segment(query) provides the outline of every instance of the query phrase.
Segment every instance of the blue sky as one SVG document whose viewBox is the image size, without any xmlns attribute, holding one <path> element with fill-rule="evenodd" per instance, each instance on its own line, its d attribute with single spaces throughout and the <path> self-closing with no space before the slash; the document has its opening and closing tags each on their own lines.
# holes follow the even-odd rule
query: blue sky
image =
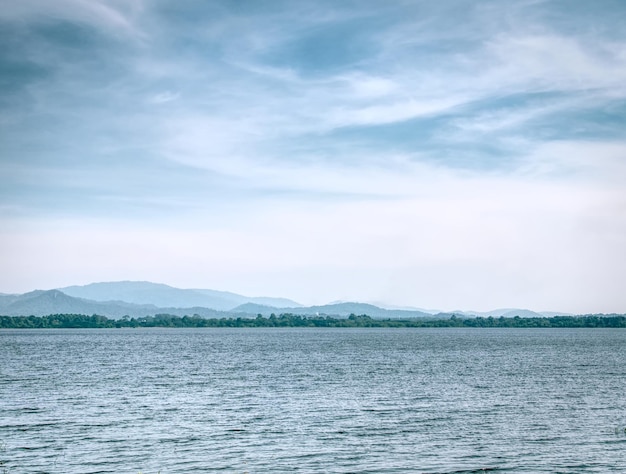
<svg viewBox="0 0 626 474">
<path fill-rule="evenodd" d="M 17 292 L 112 280 L 151 280 L 188 288 L 211 288 L 248 294 L 289 297 L 307 304 L 354 300 L 449 310 L 509 307 L 578 312 L 626 312 L 623 276 L 626 260 L 626 7 L 622 1 L 320 1 L 316 2 L 84 0 L 0 0 L 0 261 L 0 292 Z"/>
</svg>

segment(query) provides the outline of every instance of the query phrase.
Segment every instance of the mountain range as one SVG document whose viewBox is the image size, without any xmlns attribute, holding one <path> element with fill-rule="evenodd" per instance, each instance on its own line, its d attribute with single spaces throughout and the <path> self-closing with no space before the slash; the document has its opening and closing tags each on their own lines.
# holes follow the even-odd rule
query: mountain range
<svg viewBox="0 0 626 474">
<path fill-rule="evenodd" d="M 176 307 L 180 308 L 203 307 L 221 311 L 228 311 L 242 304 L 249 303 L 277 307 L 297 307 L 302 306 L 291 300 L 283 298 L 259 297 L 249 297 L 229 292 L 204 289 L 181 289 L 158 283 L 131 281 L 93 283 L 85 286 L 71 286 L 57 289 L 69 296 L 102 302 L 117 301 L 142 305 L 153 305 L 159 307 Z"/>
<path fill-rule="evenodd" d="M 0 314 L 10 316 L 42 316 L 52 314 L 96 314 L 114 318 L 129 317 L 141 317 L 158 314 L 185 315 L 197 315 L 210 318 L 225 317 L 253 317 L 259 314 L 266 316 L 273 314 L 289 313 L 305 315 L 347 316 L 351 314 L 366 314 L 372 317 L 393 319 L 437 316 L 446 317 L 453 313 L 437 313 L 433 310 L 402 309 L 384 308 L 371 304 L 352 302 L 338 302 L 325 305 L 305 307 L 294 301 L 283 298 L 261 297 L 249 297 L 229 292 L 204 289 L 181 289 L 162 284 L 147 282 L 125 281 L 96 283 L 82 286 L 72 286 L 51 290 L 38 290 L 18 295 L 0 293 Z M 569 313 L 537 313 L 529 310 L 508 308 L 489 312 L 455 311 L 456 315 L 473 317 L 477 316 L 536 317 L 565 315 Z"/>
</svg>

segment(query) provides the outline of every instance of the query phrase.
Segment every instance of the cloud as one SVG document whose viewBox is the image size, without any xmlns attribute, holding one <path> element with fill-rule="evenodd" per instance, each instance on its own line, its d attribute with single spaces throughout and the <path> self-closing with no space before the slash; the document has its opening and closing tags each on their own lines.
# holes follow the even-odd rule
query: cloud
<svg viewBox="0 0 626 474">
<path fill-rule="evenodd" d="M 0 19 L 13 22 L 18 21 L 57 21 L 61 20 L 86 24 L 113 33 L 121 33 L 133 36 L 141 36 L 140 32 L 133 24 L 131 17 L 140 11 L 142 1 L 134 0 L 122 2 L 107 2 L 96 0 L 60 0 L 52 2 L 37 0 L 24 0 L 19 2 L 3 1 L 0 10 Z"/>
<path fill-rule="evenodd" d="M 576 183 L 601 189 L 622 191 L 623 180 L 626 176 L 626 145 L 625 141 L 610 142 L 577 140 L 579 141 L 555 141 L 540 145 L 527 158 L 523 172 L 528 173 L 533 176 L 548 178 L 559 177 Z"/>
<path fill-rule="evenodd" d="M 354 9 L 331 2 L 312 5 L 167 4 L 162 2 L 36 1 L 4 2 L 0 19 L 10 32 L 1 40 L 12 46 L 0 53 L 0 66 L 19 75 L 2 75 L 11 93 L 0 93 L 0 171 L 7 184 L 0 194 L 3 231 L 3 256 L 14 270 L 4 283 L 36 281 L 65 262 L 64 284 L 119 278 L 157 279 L 189 286 L 213 286 L 253 294 L 283 294 L 314 303 L 329 299 L 380 299 L 448 309 L 520 304 L 559 308 L 617 308 L 624 303 L 612 282 L 622 266 L 625 160 L 624 135 L 626 38 L 608 5 L 564 7 L 557 2 L 373 3 Z"/>
<path fill-rule="evenodd" d="M 498 36 L 487 44 L 486 50 L 489 63 L 497 65 L 491 72 L 494 82 L 524 89 L 572 91 L 596 89 L 621 89 L 624 94 L 623 82 L 626 77 L 624 59 L 620 53 L 623 46 L 616 48 L 617 44 L 588 39 L 584 46 L 579 39 L 561 35 L 507 35 Z"/>
<path fill-rule="evenodd" d="M 156 104 L 161 104 L 169 102 L 176 100 L 181 96 L 178 92 L 165 91 L 155 95 L 150 98 L 150 102 Z"/>
<path fill-rule="evenodd" d="M 328 120 L 336 127 L 341 127 L 392 123 L 405 121 L 419 117 L 430 116 L 444 112 L 463 102 L 456 100 L 426 101 L 418 101 L 410 99 L 406 99 L 392 104 L 366 106 L 361 108 L 354 108 L 350 110 L 340 109 L 331 111 Z"/>
<path fill-rule="evenodd" d="M 275 199 L 240 203 L 230 220 L 219 219 L 209 210 L 153 222 L 82 219 L 25 224 L 13 230 L 3 245 L 3 260 L 17 270 L 11 276 L 15 284 L 28 280 L 35 266 L 44 274 L 61 265 L 84 282 L 105 278 L 157 279 L 187 287 L 200 280 L 207 286 L 256 294 L 283 294 L 306 302 L 321 302 L 345 295 L 358 299 L 377 297 L 416 304 L 417 300 L 446 309 L 469 306 L 482 310 L 508 303 L 527 306 L 530 300 L 534 309 L 555 307 L 562 311 L 619 311 L 621 293 L 612 282 L 618 281 L 623 263 L 626 200 L 619 189 L 605 190 L 566 181 L 508 178 L 478 174 L 469 176 L 425 169 L 412 194 L 389 201 L 367 199 L 321 202 Z"/>
</svg>

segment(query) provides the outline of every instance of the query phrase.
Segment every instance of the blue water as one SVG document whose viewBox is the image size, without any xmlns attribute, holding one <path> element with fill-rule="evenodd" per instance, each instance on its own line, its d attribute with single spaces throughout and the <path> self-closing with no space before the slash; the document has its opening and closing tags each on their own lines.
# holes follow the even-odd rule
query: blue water
<svg viewBox="0 0 626 474">
<path fill-rule="evenodd" d="M 597 329 L 273 329 L 0 330 L 0 473 L 163 473 L 214 472 L 244 473 L 317 472 L 422 473 L 475 472 L 491 467 L 496 472 L 626 472 L 626 331 Z"/>
</svg>

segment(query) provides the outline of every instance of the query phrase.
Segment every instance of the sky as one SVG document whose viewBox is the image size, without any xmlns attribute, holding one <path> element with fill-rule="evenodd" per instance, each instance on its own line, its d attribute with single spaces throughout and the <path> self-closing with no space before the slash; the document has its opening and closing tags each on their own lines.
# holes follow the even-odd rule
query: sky
<svg viewBox="0 0 626 474">
<path fill-rule="evenodd" d="M 487 310 L 510 307 L 582 313 L 626 312 L 626 4 L 621 0 L 330 1 L 158 0 L 0 0 L 0 292 L 15 293 L 102 281 L 147 280 L 184 288 L 209 288 L 256 296 L 281 296 L 307 305 L 342 300 L 442 310 Z"/>
</svg>

